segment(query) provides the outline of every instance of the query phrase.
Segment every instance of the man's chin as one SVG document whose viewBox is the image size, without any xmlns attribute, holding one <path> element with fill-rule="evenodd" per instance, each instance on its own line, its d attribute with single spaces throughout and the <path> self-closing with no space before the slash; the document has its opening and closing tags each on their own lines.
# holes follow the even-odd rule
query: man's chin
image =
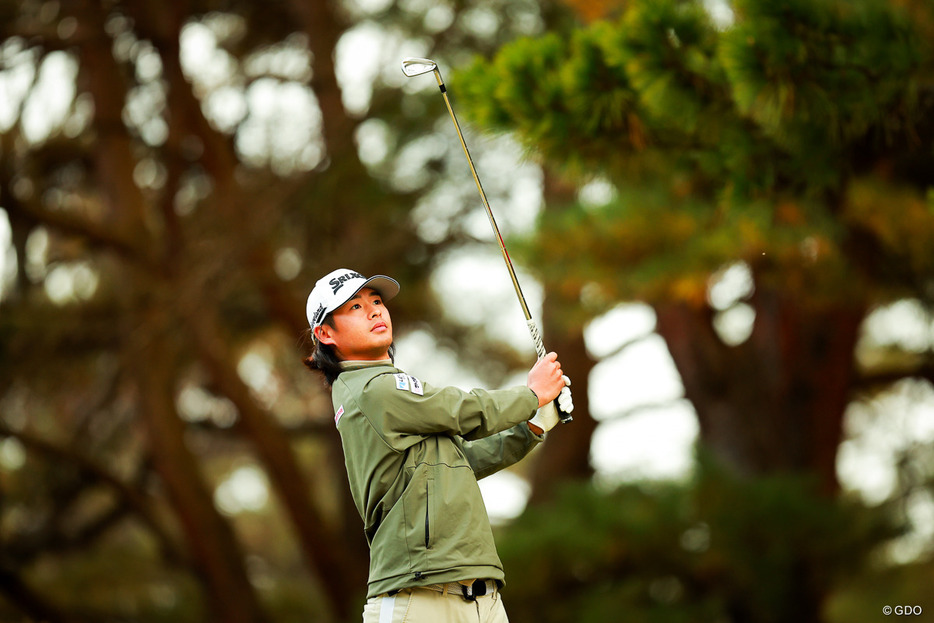
<svg viewBox="0 0 934 623">
<path fill-rule="evenodd" d="M 384 344 L 382 343 L 374 345 L 373 347 L 361 353 L 366 359 L 373 360 L 391 359 L 390 350 L 394 343 L 390 340 Z"/>
</svg>

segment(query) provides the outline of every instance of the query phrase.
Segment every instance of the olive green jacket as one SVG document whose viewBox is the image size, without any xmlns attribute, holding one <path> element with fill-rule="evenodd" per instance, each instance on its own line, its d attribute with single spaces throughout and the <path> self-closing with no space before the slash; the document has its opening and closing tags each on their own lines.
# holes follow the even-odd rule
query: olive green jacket
<svg viewBox="0 0 934 623">
<path fill-rule="evenodd" d="M 474 390 L 468 393 L 452 387 L 434 388 L 386 363 L 347 362 L 332 387 L 335 421 L 340 432 L 351 490 L 370 548 L 368 598 L 403 588 L 483 577 L 503 582 L 504 575 L 477 480 L 519 461 L 544 438 L 533 434 L 525 423 L 535 413 L 539 400 L 527 386 L 495 391 Z"/>
</svg>

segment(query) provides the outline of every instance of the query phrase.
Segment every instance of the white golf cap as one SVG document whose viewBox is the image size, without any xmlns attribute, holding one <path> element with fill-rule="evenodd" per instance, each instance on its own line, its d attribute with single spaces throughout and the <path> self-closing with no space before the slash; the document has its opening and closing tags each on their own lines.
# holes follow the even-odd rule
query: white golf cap
<svg viewBox="0 0 934 623">
<path fill-rule="evenodd" d="M 385 302 L 397 295 L 400 290 L 400 284 L 392 278 L 382 275 L 378 275 L 368 278 L 353 270 L 341 268 L 333 271 L 318 280 L 308 297 L 306 305 L 306 313 L 309 324 L 312 329 L 321 325 L 325 317 L 348 301 L 358 292 L 366 286 L 377 291 Z"/>
</svg>

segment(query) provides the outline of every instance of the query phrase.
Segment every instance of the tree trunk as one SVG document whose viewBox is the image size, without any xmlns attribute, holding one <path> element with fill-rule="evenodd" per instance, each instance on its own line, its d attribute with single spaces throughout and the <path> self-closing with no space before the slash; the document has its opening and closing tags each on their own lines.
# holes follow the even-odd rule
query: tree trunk
<svg viewBox="0 0 934 623">
<path fill-rule="evenodd" d="M 368 554 L 355 511 L 336 526 L 327 525 L 313 500 L 314 484 L 311 474 L 302 473 L 286 434 L 256 403 L 236 371 L 236 365 L 225 342 L 222 318 L 204 306 L 205 291 L 188 297 L 189 309 L 185 312 L 202 359 L 224 394 L 235 404 L 240 415 L 239 427 L 256 449 L 292 523 L 309 570 L 317 577 L 333 614 L 342 620 L 348 619 L 352 608 L 366 586 Z M 273 250 L 266 239 L 258 234 L 257 221 L 276 222 L 277 214 L 258 216 L 276 204 L 267 187 L 261 195 L 246 201 L 234 175 L 238 164 L 229 140 L 207 122 L 197 99 L 187 85 L 179 60 L 179 38 L 186 11 L 147 4 L 138 7 L 146 13 L 139 16 L 164 62 L 164 70 L 171 87 L 168 95 L 170 132 L 166 146 L 168 163 L 180 159 L 184 138 L 196 135 L 204 146 L 200 161 L 214 182 L 212 209 L 223 216 L 227 232 L 245 249 L 237 264 L 262 292 L 270 314 L 276 317 L 289 331 L 298 334 L 305 328 L 304 305 L 275 274 Z M 352 159 L 360 176 L 364 174 L 350 138 L 353 124 L 341 103 L 341 95 L 333 67 L 333 50 L 341 31 L 328 6 L 299 2 L 314 55 L 313 87 L 321 105 L 326 139 L 331 160 Z M 328 438 L 329 454 L 333 454 L 335 440 Z M 170 205 L 164 211 L 169 219 L 174 216 Z M 349 487 L 342 495 L 349 501 Z M 278 186 L 289 189 L 284 180 Z M 340 453 L 339 437 L 335 446 Z"/>
<path fill-rule="evenodd" d="M 199 578 L 205 586 L 209 607 L 215 620 L 230 623 L 258 623 L 266 620 L 261 611 L 257 597 L 245 571 L 243 557 L 230 526 L 215 508 L 210 490 L 200 474 L 197 462 L 185 443 L 185 428 L 174 408 L 173 351 L 168 345 L 172 338 L 169 328 L 169 319 L 164 310 L 149 311 L 142 324 L 149 330 L 137 332 L 138 341 L 130 350 L 140 393 L 141 411 L 147 431 L 155 468 L 161 477 L 179 520 Z"/>
<path fill-rule="evenodd" d="M 698 414 L 701 444 L 715 459 L 743 477 L 791 474 L 816 477 L 821 493 L 832 497 L 839 490 L 834 463 L 842 432 L 842 422 L 854 379 L 853 354 L 865 308 L 856 301 L 851 306 L 817 307 L 813 302 L 805 306 L 796 294 L 759 287 L 752 301 L 757 314 L 750 339 L 734 348 L 723 343 L 712 326 L 712 310 L 675 303 L 657 306 L 657 330 L 666 341 L 685 388 L 685 394 Z M 794 598 L 782 613 L 773 613 L 777 620 L 819 623 L 826 595 L 823 568 L 801 551 L 794 575 Z M 758 620 L 741 596 L 727 606 L 735 623 Z"/>
<path fill-rule="evenodd" d="M 713 455 L 743 475 L 753 476 L 777 473 L 816 474 L 823 492 L 832 496 L 838 489 L 835 467 L 836 451 L 842 435 L 842 421 L 854 379 L 853 354 L 865 308 L 859 302 L 847 307 L 804 308 L 795 294 L 759 289 L 752 302 L 757 313 L 751 338 L 735 348 L 723 343 L 712 326 L 712 310 L 676 303 L 657 306 L 658 330 L 667 344 L 685 387 L 685 392 L 698 414 L 701 442 Z"/>
<path fill-rule="evenodd" d="M 305 0 L 289 0 L 292 12 L 296 15 L 300 27 L 309 37 L 309 46 L 313 54 L 311 87 L 315 91 L 323 117 L 323 131 L 326 148 L 332 160 L 339 162 L 346 160 L 358 161 L 352 137 L 358 122 L 349 116 L 343 105 L 342 92 L 336 74 L 334 59 L 337 44 L 347 25 L 342 24 L 335 11 L 337 2 L 333 0 L 320 0 L 316 2 L 309 2 Z"/>
<path fill-rule="evenodd" d="M 96 145 L 94 151 L 94 169 L 100 185 L 104 211 L 101 220 L 121 238 L 143 244 L 146 239 L 146 231 L 142 197 L 134 182 L 134 170 L 136 162 L 128 133 L 123 121 L 123 110 L 127 87 L 112 52 L 113 43 L 104 26 L 105 16 L 100 3 L 85 1 L 75 10 L 80 16 L 77 36 L 80 72 L 79 81 L 91 95 L 94 103 L 94 126 Z"/>
<path fill-rule="evenodd" d="M 239 427 L 253 445 L 264 464 L 296 531 L 299 543 L 309 567 L 320 582 L 331 609 L 340 621 L 350 618 L 352 605 L 366 583 L 366 560 L 347 556 L 343 546 L 331 526 L 327 525 L 311 498 L 310 494 L 315 488 L 312 481 L 303 474 L 287 437 L 271 416 L 257 405 L 236 370 L 236 362 L 220 334 L 218 320 L 202 309 L 190 311 L 189 318 L 193 336 L 206 366 L 222 391 L 237 407 L 239 414 Z"/>
<path fill-rule="evenodd" d="M 564 372 L 572 381 L 572 395 L 574 403 L 573 421 L 566 425 L 559 425 L 549 434 L 549 438 L 538 453 L 531 479 L 532 489 L 530 504 L 538 504 L 551 498 L 561 484 L 572 480 L 588 481 L 594 472 L 590 459 L 592 437 L 597 425 L 589 410 L 589 375 L 595 364 L 587 352 L 582 326 L 560 322 L 556 319 L 561 309 L 575 309 L 580 305 L 578 297 L 570 298 L 549 284 L 548 275 L 543 278 L 546 293 L 543 305 L 543 333 L 546 349 L 557 353 Z M 546 170 L 544 176 L 545 210 L 554 210 L 573 200 L 576 194 L 576 186 L 568 184 L 558 176 Z"/>
<path fill-rule="evenodd" d="M 574 404 L 573 421 L 567 424 L 559 424 L 548 434 L 548 438 L 535 456 L 535 466 L 531 478 L 532 491 L 529 504 L 538 504 L 551 499 L 559 486 L 569 481 L 587 482 L 592 476 L 594 471 L 590 461 L 590 450 L 592 437 L 598 423 L 590 416 L 588 394 L 589 389 L 588 376 L 594 365 L 586 350 L 582 333 L 559 335 L 549 334 L 545 347 L 558 353 L 562 368 L 572 381 L 572 393 Z"/>
</svg>

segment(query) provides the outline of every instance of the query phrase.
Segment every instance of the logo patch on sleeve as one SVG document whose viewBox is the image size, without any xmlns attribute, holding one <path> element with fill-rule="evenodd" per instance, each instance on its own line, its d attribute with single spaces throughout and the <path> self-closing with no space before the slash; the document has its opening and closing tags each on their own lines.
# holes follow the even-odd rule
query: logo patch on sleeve
<svg viewBox="0 0 934 623">
<path fill-rule="evenodd" d="M 401 373 L 397 374 L 394 374 L 396 389 L 402 391 L 409 391 L 415 395 L 424 396 L 424 388 L 420 380 L 412 376 Z"/>
<path fill-rule="evenodd" d="M 334 421 L 336 426 L 344 413 L 344 408 L 342 404 L 338 409 L 335 416 Z"/>
<path fill-rule="evenodd" d="M 396 389 L 405 391 L 409 390 L 409 378 L 407 375 L 399 373 L 394 375 L 396 382 Z"/>
</svg>

